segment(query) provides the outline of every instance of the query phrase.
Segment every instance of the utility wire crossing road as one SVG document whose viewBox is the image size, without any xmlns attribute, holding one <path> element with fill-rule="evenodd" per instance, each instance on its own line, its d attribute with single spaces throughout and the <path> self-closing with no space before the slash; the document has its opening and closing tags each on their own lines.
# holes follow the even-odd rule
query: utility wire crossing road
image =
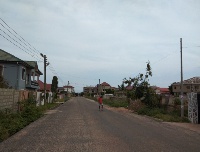
<svg viewBox="0 0 200 152">
<path fill-rule="evenodd" d="M 71 99 L 56 109 L 49 111 L 45 116 L 34 122 L 16 134 L 0 144 L 0 151 L 3 152 L 135 152 L 190 152 L 200 151 L 200 134 L 186 129 L 181 128 L 151 119 L 133 114 L 134 113 L 126 113 L 109 110 L 111 108 L 105 108 L 102 112 L 98 111 L 98 104 L 88 99 L 81 97 L 77 97 Z"/>
</svg>

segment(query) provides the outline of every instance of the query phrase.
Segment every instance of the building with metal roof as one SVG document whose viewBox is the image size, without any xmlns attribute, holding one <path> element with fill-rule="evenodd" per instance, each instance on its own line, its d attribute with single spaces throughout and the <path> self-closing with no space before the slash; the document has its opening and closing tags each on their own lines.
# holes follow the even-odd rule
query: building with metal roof
<svg viewBox="0 0 200 152">
<path fill-rule="evenodd" d="M 25 61 L 1 49 L 0 50 L 0 74 L 8 84 L 11 88 L 19 90 L 35 90 L 39 89 L 38 81 L 40 76 L 42 73 L 38 68 L 37 62 L 35 61 Z"/>
</svg>

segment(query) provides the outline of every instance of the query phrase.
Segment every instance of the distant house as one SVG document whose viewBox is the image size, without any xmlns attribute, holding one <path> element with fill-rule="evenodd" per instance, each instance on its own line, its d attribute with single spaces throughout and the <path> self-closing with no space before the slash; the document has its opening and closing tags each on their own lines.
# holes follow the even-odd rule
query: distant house
<svg viewBox="0 0 200 152">
<path fill-rule="evenodd" d="M 91 94 L 95 93 L 96 95 L 97 91 L 97 87 L 87 86 L 89 87 L 84 87 L 83 90 L 84 93 L 87 94 Z"/>
<path fill-rule="evenodd" d="M 44 83 L 40 80 L 38 80 L 39 88 L 38 90 L 40 91 L 44 91 Z M 46 82 L 46 90 L 47 92 L 51 92 L 51 84 L 47 84 Z"/>
<path fill-rule="evenodd" d="M 165 94 L 166 95 L 170 94 L 170 92 L 169 88 L 158 88 L 160 94 Z"/>
<path fill-rule="evenodd" d="M 120 90 L 119 89 L 115 87 L 111 87 L 111 90 L 116 91 Z"/>
<path fill-rule="evenodd" d="M 105 91 L 107 89 L 111 89 L 111 85 L 106 82 L 104 82 L 100 85 L 102 86 L 102 90 Z"/>
<path fill-rule="evenodd" d="M 111 85 L 106 82 L 102 82 L 104 83 L 98 84 L 94 87 L 92 86 L 83 87 L 83 92 L 86 94 L 95 94 L 106 93 L 106 90 L 117 91 L 118 89 L 119 88 L 111 87 Z"/>
<path fill-rule="evenodd" d="M 62 93 L 64 91 L 64 87 L 58 87 L 57 90 L 58 93 Z"/>
<path fill-rule="evenodd" d="M 38 68 L 37 62 L 35 61 L 25 61 L 20 59 L 9 53 L 5 52 L 5 51 L 0 49 L 0 73 L 4 80 L 8 82 L 9 86 L 13 88 L 13 89 L 22 90 L 35 90 L 39 89 L 38 81 L 40 76 L 42 73 Z"/>
<path fill-rule="evenodd" d="M 68 86 L 58 87 L 57 90 L 58 91 L 57 96 L 61 99 L 68 97 L 66 96 L 70 97 L 75 93 L 74 88 L 73 86 L 67 85 Z"/>
<path fill-rule="evenodd" d="M 112 90 L 113 89 L 110 84 L 106 83 L 108 82 L 104 82 L 100 84 L 97 84 L 96 88 L 94 88 L 95 94 L 98 93 L 98 94 L 105 93 L 106 93 L 106 90 Z"/>
<path fill-rule="evenodd" d="M 65 92 L 70 93 L 70 94 L 75 92 L 74 89 L 74 87 L 69 85 L 65 86 L 63 86 Z"/>
<path fill-rule="evenodd" d="M 192 92 L 200 92 L 200 77 L 194 77 L 183 81 L 183 93 L 186 94 Z M 179 82 L 174 82 L 172 85 L 172 90 L 175 95 L 180 95 L 181 91 L 181 83 Z"/>
<path fill-rule="evenodd" d="M 169 95 L 170 94 L 170 90 L 167 88 L 162 88 L 155 86 L 150 87 L 153 89 L 154 89 L 155 93 L 161 95 Z"/>
</svg>

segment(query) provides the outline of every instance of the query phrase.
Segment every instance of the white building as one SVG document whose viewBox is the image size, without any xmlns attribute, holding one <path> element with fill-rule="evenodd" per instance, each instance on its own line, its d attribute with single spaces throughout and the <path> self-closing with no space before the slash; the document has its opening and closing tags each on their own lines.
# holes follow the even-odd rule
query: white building
<svg viewBox="0 0 200 152">
<path fill-rule="evenodd" d="M 69 85 L 65 86 L 63 86 L 65 92 L 66 91 L 68 93 L 74 93 L 74 87 Z"/>
</svg>

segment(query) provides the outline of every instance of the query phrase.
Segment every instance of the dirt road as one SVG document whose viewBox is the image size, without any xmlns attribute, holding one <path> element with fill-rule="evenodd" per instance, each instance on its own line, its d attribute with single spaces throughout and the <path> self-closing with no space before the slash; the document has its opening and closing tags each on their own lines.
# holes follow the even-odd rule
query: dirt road
<svg viewBox="0 0 200 152">
<path fill-rule="evenodd" d="M 117 111 L 107 107 L 103 112 L 99 112 L 97 103 L 81 97 L 76 97 L 68 101 L 56 109 L 50 111 L 43 117 L 25 128 L 16 134 L 0 144 L 0 151 L 3 152 L 135 152 L 150 152 L 148 151 L 157 152 L 177 152 L 200 151 L 200 134 L 180 127 L 157 121 L 130 113 L 129 114 Z"/>
</svg>

